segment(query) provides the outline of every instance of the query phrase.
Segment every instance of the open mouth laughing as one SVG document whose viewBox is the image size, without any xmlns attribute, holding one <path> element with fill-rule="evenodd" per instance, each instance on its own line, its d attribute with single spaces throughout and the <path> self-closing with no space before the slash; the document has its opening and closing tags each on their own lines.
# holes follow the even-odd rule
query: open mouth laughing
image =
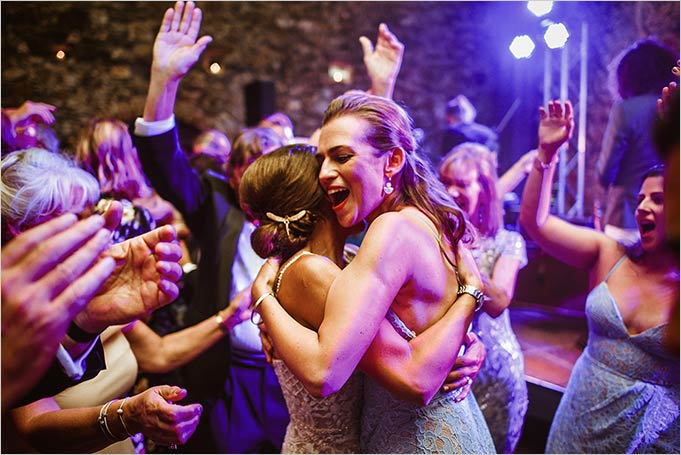
<svg viewBox="0 0 681 455">
<path fill-rule="evenodd" d="M 332 204 L 332 208 L 334 209 L 340 206 L 348 198 L 350 193 L 349 190 L 341 188 L 335 188 L 327 190 L 327 195 Z"/>
<path fill-rule="evenodd" d="M 655 230 L 656 225 L 655 222 L 647 220 L 643 220 L 639 222 L 640 226 L 641 234 L 644 235 L 649 233 Z"/>
</svg>

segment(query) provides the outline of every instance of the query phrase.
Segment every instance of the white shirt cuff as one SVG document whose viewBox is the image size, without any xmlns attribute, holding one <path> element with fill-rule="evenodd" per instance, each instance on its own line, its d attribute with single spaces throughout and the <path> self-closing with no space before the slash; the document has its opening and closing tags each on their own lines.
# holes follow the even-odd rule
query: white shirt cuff
<svg viewBox="0 0 681 455">
<path fill-rule="evenodd" d="M 76 359 L 73 359 L 66 349 L 60 344 L 56 354 L 56 356 L 65 372 L 72 380 L 80 380 L 85 373 L 86 359 L 92 350 L 99 338 L 98 336 L 91 343 L 88 349 Z"/>
<path fill-rule="evenodd" d="M 175 127 L 175 117 L 173 113 L 170 117 L 164 120 L 154 121 L 146 121 L 142 118 L 138 117 L 135 122 L 135 127 L 134 134 L 142 137 L 155 136 L 160 135 L 169 131 Z"/>
</svg>

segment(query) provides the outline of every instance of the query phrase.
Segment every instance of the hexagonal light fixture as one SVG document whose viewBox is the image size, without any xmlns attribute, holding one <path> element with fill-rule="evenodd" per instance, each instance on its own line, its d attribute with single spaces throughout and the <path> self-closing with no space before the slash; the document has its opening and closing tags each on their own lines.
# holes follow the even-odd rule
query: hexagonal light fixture
<svg viewBox="0 0 681 455">
<path fill-rule="evenodd" d="M 570 35 L 567 29 L 564 24 L 560 23 L 554 23 L 549 26 L 546 31 L 544 35 L 544 39 L 547 45 L 550 49 L 554 49 L 561 48 L 565 45 Z"/>
<path fill-rule="evenodd" d="M 540 17 L 549 13 L 552 9 L 553 1 L 545 0 L 531 0 L 527 2 L 527 7 L 535 16 Z"/>
<path fill-rule="evenodd" d="M 527 35 L 521 35 L 515 37 L 509 47 L 509 49 L 516 59 L 529 58 L 532 54 L 535 48 L 535 44 L 531 38 Z"/>
</svg>

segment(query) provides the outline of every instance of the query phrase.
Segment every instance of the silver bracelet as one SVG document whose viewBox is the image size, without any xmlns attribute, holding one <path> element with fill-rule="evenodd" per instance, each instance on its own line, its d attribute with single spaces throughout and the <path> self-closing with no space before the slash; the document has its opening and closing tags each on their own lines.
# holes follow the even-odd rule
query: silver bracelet
<svg viewBox="0 0 681 455">
<path fill-rule="evenodd" d="M 110 406 L 115 400 L 111 400 L 102 406 L 99 413 L 98 421 L 101 429 L 107 439 L 114 441 L 119 440 L 113 434 L 110 430 L 107 420 L 107 416 L 108 410 Z"/>
<path fill-rule="evenodd" d="M 117 411 L 118 418 L 123 427 L 123 428 L 129 438 L 133 436 L 128 429 L 127 426 L 124 421 L 123 416 L 123 406 L 128 397 L 125 397 L 121 402 L 121 403 Z"/>
</svg>

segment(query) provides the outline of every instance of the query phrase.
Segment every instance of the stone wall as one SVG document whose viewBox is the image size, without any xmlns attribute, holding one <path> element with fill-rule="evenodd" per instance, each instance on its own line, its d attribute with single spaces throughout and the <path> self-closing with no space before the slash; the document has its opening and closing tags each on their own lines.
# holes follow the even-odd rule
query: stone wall
<svg viewBox="0 0 681 455">
<path fill-rule="evenodd" d="M 478 121 L 495 126 L 517 96 L 518 77 L 509 77 L 518 63 L 510 57 L 507 47 L 513 35 L 525 26 L 536 27 L 540 20 L 531 16 L 523 2 L 198 2 L 204 13 L 202 32 L 215 38 L 198 64 L 183 81 L 178 98 L 177 115 L 180 122 L 196 129 L 218 127 L 232 137 L 244 126 L 245 110 L 243 87 L 253 80 L 270 80 L 275 83 L 277 108 L 292 117 L 297 135 L 309 135 L 318 125 L 325 107 L 333 97 L 352 87 L 368 87 L 358 37 L 363 34 L 375 40 L 378 23 L 385 21 L 406 45 L 405 59 L 394 98 L 406 104 L 426 137 L 432 137 L 442 121 L 446 101 L 460 92 L 468 95 L 479 110 Z M 27 98 L 58 105 L 56 128 L 64 146 L 72 150 L 81 127 L 93 116 L 114 116 L 129 122 L 143 110 L 153 40 L 163 14 L 171 2 L 4 2 L 2 6 L 2 106 L 17 106 Z M 679 25 L 679 2 L 556 2 L 554 15 L 567 23 L 575 37 L 582 22 L 590 24 L 587 160 L 591 165 L 596 157 L 612 100 L 606 90 L 607 64 L 624 46 L 653 32 L 678 49 Z M 536 118 L 514 118 L 527 124 L 527 130 L 508 127 L 501 136 L 503 163 L 509 163 L 526 150 L 504 150 L 503 145 L 512 143 L 512 135 L 527 135 L 528 148 L 535 140 Z M 343 61 L 352 66 L 355 80 L 351 86 L 335 84 L 326 74 L 330 61 Z M 538 75 L 542 70 L 541 52 L 537 52 L 536 61 L 522 62 Z M 541 93 L 541 77 L 527 77 L 532 92 Z M 224 69 L 218 76 L 208 72 L 208 64 L 217 60 Z M 58 49 L 65 49 L 66 58 L 58 61 L 55 56 Z M 587 175 L 587 189 L 595 179 L 590 171 Z M 571 70 L 571 86 L 578 84 Z M 586 207 L 591 207 L 588 193 Z"/>
</svg>

